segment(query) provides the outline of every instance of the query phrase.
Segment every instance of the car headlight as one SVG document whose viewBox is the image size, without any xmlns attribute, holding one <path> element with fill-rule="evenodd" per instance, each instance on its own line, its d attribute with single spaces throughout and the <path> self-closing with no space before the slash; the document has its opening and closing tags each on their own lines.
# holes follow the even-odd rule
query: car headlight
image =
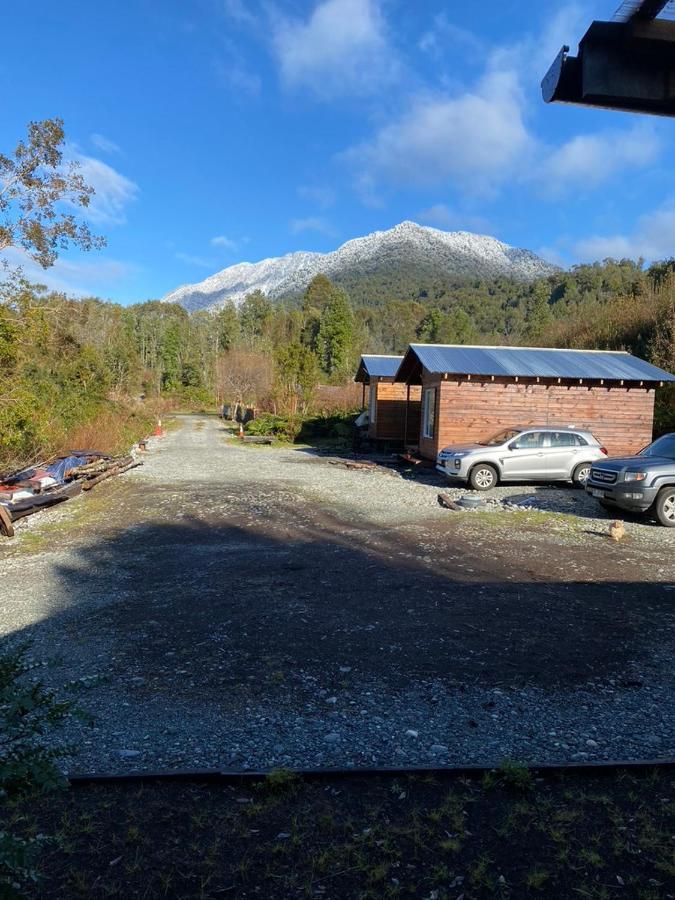
<svg viewBox="0 0 675 900">
<path fill-rule="evenodd" d="M 647 476 L 647 472 L 626 472 L 624 479 L 626 481 L 643 481 Z"/>
</svg>

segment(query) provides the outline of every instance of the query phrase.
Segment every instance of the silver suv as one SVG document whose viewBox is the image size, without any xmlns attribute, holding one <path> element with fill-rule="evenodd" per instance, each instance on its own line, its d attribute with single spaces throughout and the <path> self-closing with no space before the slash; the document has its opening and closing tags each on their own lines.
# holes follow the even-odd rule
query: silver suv
<svg viewBox="0 0 675 900">
<path fill-rule="evenodd" d="M 607 452 L 590 432 L 573 428 L 528 426 L 505 429 L 483 441 L 467 445 L 446 447 L 438 454 L 436 469 L 450 478 L 464 480 L 475 490 L 488 490 L 501 481 L 522 481 L 537 480 L 548 481 L 569 480 L 582 487 L 589 476 L 592 462 L 607 456 Z"/>
</svg>

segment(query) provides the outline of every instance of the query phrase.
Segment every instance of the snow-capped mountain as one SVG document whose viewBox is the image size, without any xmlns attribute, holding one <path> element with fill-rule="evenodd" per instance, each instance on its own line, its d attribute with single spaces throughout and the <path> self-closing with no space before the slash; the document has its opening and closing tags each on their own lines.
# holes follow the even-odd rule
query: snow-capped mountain
<svg viewBox="0 0 675 900">
<path fill-rule="evenodd" d="M 303 292 L 313 277 L 321 272 L 338 283 L 349 275 L 373 275 L 380 272 L 406 269 L 459 279 L 466 277 L 509 277 L 520 280 L 530 280 L 556 272 L 556 268 L 530 251 L 512 247 L 492 237 L 465 232 L 447 232 L 409 222 L 404 222 L 387 231 L 380 231 L 348 241 L 335 251 L 324 253 L 302 251 L 253 263 L 244 262 L 228 267 L 196 284 L 183 285 L 165 296 L 162 301 L 179 303 L 188 310 L 220 307 L 230 300 L 238 304 L 250 292 L 259 289 L 274 300 Z"/>
</svg>

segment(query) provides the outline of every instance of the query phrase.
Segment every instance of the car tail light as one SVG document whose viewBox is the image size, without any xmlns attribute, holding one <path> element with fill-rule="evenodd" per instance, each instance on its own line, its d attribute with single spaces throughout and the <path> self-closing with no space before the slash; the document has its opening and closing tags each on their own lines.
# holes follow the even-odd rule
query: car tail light
<svg viewBox="0 0 675 900">
<path fill-rule="evenodd" d="M 606 457 L 608 454 L 608 453 L 607 449 L 603 446 L 602 446 L 599 448 L 602 454 L 603 453 Z"/>
</svg>

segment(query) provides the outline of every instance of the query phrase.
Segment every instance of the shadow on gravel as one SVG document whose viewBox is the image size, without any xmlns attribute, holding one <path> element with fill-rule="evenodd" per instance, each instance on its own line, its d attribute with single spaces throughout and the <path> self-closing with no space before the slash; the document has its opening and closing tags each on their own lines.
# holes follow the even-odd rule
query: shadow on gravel
<svg viewBox="0 0 675 900">
<path fill-rule="evenodd" d="M 70 646 L 80 659 L 86 647 L 119 680 L 122 697 L 131 674 L 152 680 L 152 692 L 222 703 L 259 697 L 272 700 L 300 687 L 298 672 L 327 686 L 356 678 L 378 683 L 383 691 L 404 689 L 416 680 L 437 680 L 450 689 L 476 685 L 514 687 L 569 688 L 630 670 L 633 663 L 644 671 L 663 646 L 673 614 L 673 595 L 667 585 L 631 583 L 548 583 L 544 580 L 508 582 L 490 559 L 471 558 L 467 548 L 446 546 L 441 553 L 429 549 L 428 534 L 403 538 L 398 530 L 373 533 L 327 515 L 310 523 L 291 508 L 259 509 L 254 520 L 184 519 L 174 524 L 147 524 L 122 530 L 113 539 L 82 549 L 73 566 L 61 566 L 62 611 L 27 630 L 56 635 L 67 661 Z M 147 686 L 133 700 L 141 703 L 151 692 Z"/>
</svg>

